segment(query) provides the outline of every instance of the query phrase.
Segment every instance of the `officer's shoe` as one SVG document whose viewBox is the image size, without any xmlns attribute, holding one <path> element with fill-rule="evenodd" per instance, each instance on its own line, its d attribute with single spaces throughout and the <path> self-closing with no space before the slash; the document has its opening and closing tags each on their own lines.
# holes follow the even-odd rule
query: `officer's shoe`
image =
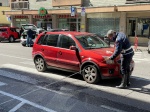
<svg viewBox="0 0 150 112">
<path fill-rule="evenodd" d="M 127 75 L 124 74 L 122 78 L 122 81 L 120 85 L 115 87 L 118 87 L 116 88 L 122 89 L 126 89 L 127 87 Z"/>
<path fill-rule="evenodd" d="M 115 87 L 121 89 L 126 89 L 127 87 L 127 85 L 125 85 L 122 83 L 118 86 Z"/>
</svg>

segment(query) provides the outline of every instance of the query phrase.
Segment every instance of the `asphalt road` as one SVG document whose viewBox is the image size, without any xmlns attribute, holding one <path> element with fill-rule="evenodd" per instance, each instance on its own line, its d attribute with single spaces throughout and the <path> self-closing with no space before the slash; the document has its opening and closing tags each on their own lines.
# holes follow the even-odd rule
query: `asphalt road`
<svg viewBox="0 0 150 112">
<path fill-rule="evenodd" d="M 98 85 L 87 84 L 78 73 L 74 74 L 62 71 L 51 69 L 44 73 L 40 73 L 35 69 L 32 58 L 31 53 L 33 48 L 26 47 L 22 47 L 19 42 L 13 43 L 4 42 L 0 44 L 0 112 L 46 112 L 44 111 L 53 112 L 146 112 L 150 111 L 150 68 L 149 70 L 150 62 L 150 54 L 147 53 L 146 48 L 139 51 L 135 53 L 134 59 L 136 64 L 135 69 L 131 78 L 131 82 L 132 84 L 130 88 L 125 90 L 121 90 L 114 87 L 117 85 L 119 85 L 120 81 L 115 79 L 101 81 Z"/>
</svg>

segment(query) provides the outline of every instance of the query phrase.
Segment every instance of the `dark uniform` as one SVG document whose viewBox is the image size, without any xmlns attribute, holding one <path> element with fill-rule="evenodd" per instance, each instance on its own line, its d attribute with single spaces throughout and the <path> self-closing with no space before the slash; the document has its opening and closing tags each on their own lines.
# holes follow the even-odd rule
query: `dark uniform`
<svg viewBox="0 0 150 112">
<path fill-rule="evenodd" d="M 116 86 L 120 88 L 125 88 L 128 84 L 129 86 L 129 78 L 130 68 L 130 64 L 132 60 L 132 58 L 134 54 L 134 52 L 132 48 L 131 49 L 131 45 L 125 34 L 121 32 L 118 33 L 117 32 L 115 37 L 113 37 L 113 41 L 114 40 L 116 44 L 115 43 L 116 48 L 114 54 L 109 58 L 112 60 L 114 60 L 120 53 L 122 54 L 121 57 L 121 68 L 122 78 L 122 82 L 120 86 Z"/>
</svg>

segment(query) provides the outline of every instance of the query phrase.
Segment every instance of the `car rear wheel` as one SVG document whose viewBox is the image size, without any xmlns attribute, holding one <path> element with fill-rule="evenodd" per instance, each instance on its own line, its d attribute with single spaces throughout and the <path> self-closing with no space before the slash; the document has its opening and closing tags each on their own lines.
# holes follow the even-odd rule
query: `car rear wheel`
<svg viewBox="0 0 150 112">
<path fill-rule="evenodd" d="M 11 43 L 15 41 L 14 37 L 12 36 L 10 36 L 9 41 Z"/>
<path fill-rule="evenodd" d="M 83 68 L 82 73 L 83 77 L 86 82 L 92 84 L 93 84 L 97 83 L 100 79 L 100 75 L 96 66 L 95 68 L 95 65 L 87 65 Z"/>
<path fill-rule="evenodd" d="M 47 68 L 44 60 L 42 57 L 37 57 L 37 59 L 36 57 L 34 61 L 36 69 L 40 72 L 42 72 L 46 71 Z"/>
</svg>

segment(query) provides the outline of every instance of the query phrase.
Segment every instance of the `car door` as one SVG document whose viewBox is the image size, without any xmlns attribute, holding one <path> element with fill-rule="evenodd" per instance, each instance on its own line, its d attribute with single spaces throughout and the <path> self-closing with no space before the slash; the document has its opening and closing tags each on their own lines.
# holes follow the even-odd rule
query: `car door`
<svg viewBox="0 0 150 112">
<path fill-rule="evenodd" d="M 1 29 L 0 30 L 0 37 L 3 38 L 8 38 L 8 29 L 7 28 L 3 28 Z"/>
<path fill-rule="evenodd" d="M 15 28 L 10 28 L 11 35 L 10 33 L 11 36 L 12 34 L 14 38 L 17 39 L 19 38 L 19 34 L 16 30 Z"/>
<path fill-rule="evenodd" d="M 40 47 L 41 45 L 40 50 L 42 53 L 44 57 L 46 63 L 50 66 L 56 66 L 57 65 L 56 62 L 57 55 L 58 51 L 57 46 L 59 44 L 57 44 L 59 36 L 58 34 L 54 35 L 56 34 L 50 34 L 46 35 L 42 41 Z"/>
<path fill-rule="evenodd" d="M 70 37 L 65 35 L 61 35 L 60 38 L 59 42 L 59 46 L 58 50 L 57 57 L 58 66 L 62 68 L 75 71 L 79 71 L 80 67 L 79 68 L 80 63 L 78 58 L 77 53 L 75 50 L 71 50 L 69 49 L 71 45 L 72 46 L 76 46 L 75 41 Z"/>
</svg>

